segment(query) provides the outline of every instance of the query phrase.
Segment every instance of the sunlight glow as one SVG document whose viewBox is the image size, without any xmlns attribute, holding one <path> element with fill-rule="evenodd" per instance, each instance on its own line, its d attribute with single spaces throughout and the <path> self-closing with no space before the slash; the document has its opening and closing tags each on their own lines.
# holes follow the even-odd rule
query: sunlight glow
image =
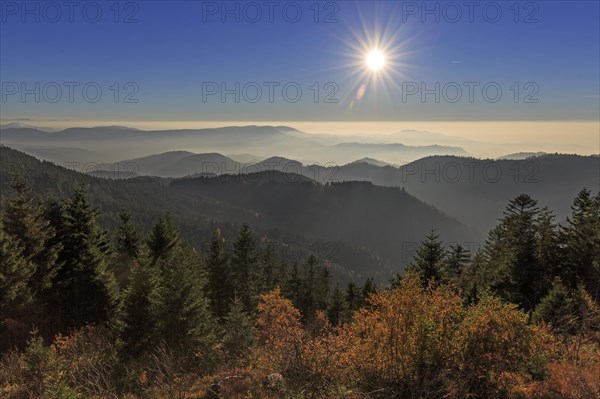
<svg viewBox="0 0 600 399">
<path fill-rule="evenodd" d="M 373 50 L 369 52 L 369 53 L 366 60 L 368 68 L 372 70 L 373 71 L 377 71 L 381 69 L 385 64 L 385 57 L 383 53 L 381 51 L 377 50 Z"/>
</svg>

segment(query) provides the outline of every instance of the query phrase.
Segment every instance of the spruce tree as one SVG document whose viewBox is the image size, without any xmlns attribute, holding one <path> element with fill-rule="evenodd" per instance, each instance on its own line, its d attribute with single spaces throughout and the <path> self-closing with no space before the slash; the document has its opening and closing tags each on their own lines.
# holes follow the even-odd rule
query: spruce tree
<svg viewBox="0 0 600 399">
<path fill-rule="evenodd" d="M 279 280 L 277 260 L 272 246 L 267 246 L 261 255 L 261 268 L 260 287 L 259 292 L 262 293 L 268 292 L 277 287 Z"/>
<path fill-rule="evenodd" d="M 11 186 L 11 191 L 3 215 L 4 229 L 20 249 L 21 254 L 25 259 L 28 267 L 32 269 L 28 281 L 28 285 L 32 295 L 43 301 L 44 290 L 49 289 L 54 275 L 58 267 L 57 258 L 60 247 L 58 242 L 53 240 L 55 232 L 51 225 L 44 217 L 41 207 L 34 204 L 30 194 L 31 189 L 19 174 L 14 180 Z"/>
<path fill-rule="evenodd" d="M 328 311 L 328 315 L 330 322 L 334 325 L 338 325 L 348 321 L 348 308 L 343 290 L 339 287 L 341 286 L 338 281 L 331 295 L 329 308 Z"/>
<path fill-rule="evenodd" d="M 159 219 L 158 223 L 156 223 L 152 230 L 150 237 L 147 244 L 153 258 L 156 259 L 162 256 L 166 256 L 169 252 L 181 244 L 181 238 L 179 232 L 175 227 L 169 213 L 167 213 Z"/>
<path fill-rule="evenodd" d="M 205 263 L 208 276 L 207 291 L 213 313 L 218 319 L 222 319 L 229 311 L 229 306 L 233 293 L 232 277 L 224 245 L 224 240 L 219 229 L 215 229 L 208 252 L 205 257 Z"/>
<path fill-rule="evenodd" d="M 360 290 L 353 281 L 348 283 L 347 288 L 345 294 L 345 298 L 348 308 L 349 312 L 352 313 L 358 309 L 361 305 L 361 294 Z"/>
<path fill-rule="evenodd" d="M 156 321 L 152 314 L 151 299 L 158 284 L 158 276 L 148 256 L 144 256 L 142 252 L 138 254 L 139 258 L 133 262 L 128 285 L 124 294 L 120 336 L 123 343 L 122 353 L 125 359 L 130 358 L 137 358 L 154 347 L 155 342 L 153 342 L 153 334 L 156 328 Z"/>
<path fill-rule="evenodd" d="M 107 269 L 107 261 L 109 254 L 109 247 L 105 232 L 96 223 L 96 218 L 100 212 L 88 202 L 85 186 L 79 186 L 66 203 L 63 209 L 55 205 L 49 210 L 57 212 L 61 210 L 56 216 L 63 218 L 55 221 L 59 226 L 53 226 L 58 231 L 62 246 L 58 256 L 58 261 L 61 266 L 54 277 L 53 284 L 53 304 L 54 310 L 57 314 L 58 328 L 62 331 L 83 326 L 88 323 L 100 323 L 106 321 L 116 308 L 118 297 L 117 287 L 113 276 Z"/>
<path fill-rule="evenodd" d="M 284 287 L 284 292 L 285 296 L 291 300 L 295 308 L 299 309 L 302 295 L 302 278 L 299 267 L 298 262 L 294 262 L 291 268 L 288 272 Z"/>
<path fill-rule="evenodd" d="M 155 259 L 153 265 L 158 276 L 156 285 L 152 291 L 150 299 L 151 313 L 154 323 L 153 340 L 154 344 L 163 343 L 173 350 L 183 355 L 187 360 L 195 362 L 202 360 L 208 361 L 212 358 L 211 353 L 215 338 L 214 334 L 215 324 L 210 311 L 209 304 L 205 291 L 206 279 L 200 260 L 190 247 L 183 245 L 177 245 L 159 257 Z"/>
<path fill-rule="evenodd" d="M 451 283 L 459 287 L 461 283 L 461 278 L 467 266 L 470 256 L 468 251 L 459 244 L 451 245 L 442 266 L 441 275 L 442 279 Z"/>
<path fill-rule="evenodd" d="M 229 363 L 233 366 L 242 366 L 245 358 L 249 355 L 254 343 L 254 323 L 250 315 L 244 309 L 244 305 L 236 296 L 230 305 L 228 314 L 225 316 L 223 332 L 224 331 L 222 342 L 225 353 Z"/>
<path fill-rule="evenodd" d="M 579 324 L 578 315 L 578 302 L 573 292 L 570 292 L 568 288 L 557 278 L 553 283 L 552 287 L 547 294 L 536 307 L 533 313 L 533 320 L 537 322 L 545 322 L 550 324 L 555 331 L 562 333 L 575 333 Z"/>
<path fill-rule="evenodd" d="M 138 228 L 135 224 L 132 218 L 131 212 L 124 208 L 119 214 L 119 216 L 121 223 L 116 234 L 117 246 L 118 251 L 124 254 L 130 258 L 136 258 L 139 254 L 142 244 L 141 235 Z"/>
<path fill-rule="evenodd" d="M 22 248 L 16 240 L 10 235 L 5 232 L 2 220 L 0 220 L 0 313 L 0 323 L 6 318 L 15 316 L 14 313 L 32 300 L 32 293 L 29 286 L 29 280 L 33 274 L 35 269 L 26 258 L 23 254 Z"/>
<path fill-rule="evenodd" d="M 231 260 L 231 268 L 233 279 L 234 289 L 240 300 L 244 305 L 246 312 L 253 313 L 257 302 L 257 298 L 260 281 L 260 273 L 258 257 L 255 241 L 248 225 L 244 224 L 241 228 L 237 237 L 234 243 L 233 256 Z"/>
<path fill-rule="evenodd" d="M 564 277 L 571 287 L 577 285 L 578 281 L 582 281 L 592 296 L 595 297 L 600 283 L 600 271 L 598 261 L 600 257 L 600 196 L 593 197 L 589 189 L 582 189 L 573 202 L 571 216 L 567 218 L 567 225 L 562 229 L 561 240 L 565 247 Z"/>
<path fill-rule="evenodd" d="M 326 310 L 329 293 L 329 280 L 330 276 L 328 270 L 324 267 L 320 265 L 318 260 L 313 253 L 307 259 L 304 266 L 302 277 L 301 294 L 299 300 L 299 307 L 304 319 L 309 322 L 313 320 L 316 310 Z"/>
<path fill-rule="evenodd" d="M 423 285 L 427 285 L 431 281 L 435 283 L 439 281 L 441 276 L 441 271 L 446 254 L 441 241 L 440 242 L 439 237 L 433 230 L 421 243 L 418 249 L 415 257 L 411 264 L 407 267 L 407 272 L 417 273 L 420 277 Z"/>
<path fill-rule="evenodd" d="M 537 239 L 538 234 L 537 230 L 540 212 L 537 206 L 537 202 L 529 196 L 523 194 L 510 201 L 498 225 L 490 233 L 483 249 L 484 261 L 483 271 L 487 278 L 485 285 L 510 302 L 518 304 L 531 311 L 548 289 L 543 282 L 543 271 L 538 260 Z"/>
<path fill-rule="evenodd" d="M 361 290 L 361 297 L 360 306 L 363 306 L 367 304 L 370 295 L 377 292 L 377 287 L 375 281 L 370 276 L 365 282 Z"/>
</svg>

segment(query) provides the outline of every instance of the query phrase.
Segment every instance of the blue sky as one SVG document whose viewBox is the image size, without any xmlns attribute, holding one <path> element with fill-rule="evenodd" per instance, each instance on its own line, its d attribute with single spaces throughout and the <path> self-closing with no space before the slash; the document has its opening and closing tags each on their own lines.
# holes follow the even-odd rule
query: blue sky
<svg viewBox="0 0 600 399">
<path fill-rule="evenodd" d="M 222 15 L 223 2 L 178 1 L 98 2 L 79 1 L 70 21 L 69 9 L 57 1 L 62 16 L 55 22 L 56 9 L 43 2 L 1 1 L 0 67 L 2 86 L 2 118 L 117 120 L 270 120 L 295 121 L 500 120 L 599 120 L 600 14 L 599 1 L 550 1 L 528 2 L 478 2 L 471 17 L 463 1 L 457 2 L 462 16 L 444 2 L 427 2 L 432 13 L 423 15 L 422 2 L 387 1 L 383 2 L 274 2 L 272 20 L 265 2 L 226 2 L 233 14 Z M 363 51 L 373 47 L 385 48 L 386 64 L 378 74 L 366 70 Z M 240 102 L 235 101 L 234 95 L 202 95 L 209 86 L 234 88 L 239 84 Z M 81 87 L 90 83 L 102 89 L 102 95 L 96 104 L 85 100 Z M 424 85 L 442 97 L 436 103 L 434 93 L 422 98 L 420 92 L 406 96 L 406 90 Z M 493 93 L 499 86 L 503 96 L 495 103 L 484 97 L 482 89 L 486 84 Z M 35 90 L 35 82 L 40 83 L 40 102 L 31 94 L 21 98 L 22 85 Z M 69 101 L 65 82 L 77 82 L 73 102 Z M 473 101 L 469 102 L 465 82 L 476 82 Z M 268 88 L 263 82 L 275 82 L 273 102 L 268 100 Z M 255 84 L 261 86 L 262 96 L 255 104 L 247 100 L 255 99 Z M 297 103 L 290 100 L 298 86 L 303 93 Z M 55 83 L 64 88 L 57 102 L 49 101 L 56 98 Z M 287 85 L 292 96 L 285 99 L 282 86 Z M 456 84 L 463 90 L 460 100 L 456 100 Z M 93 24 L 97 9 L 103 13 Z M 252 21 L 258 8 L 262 15 Z M 303 13 L 295 23 L 297 9 Z M 363 96 L 357 94 L 364 83 Z"/>
</svg>

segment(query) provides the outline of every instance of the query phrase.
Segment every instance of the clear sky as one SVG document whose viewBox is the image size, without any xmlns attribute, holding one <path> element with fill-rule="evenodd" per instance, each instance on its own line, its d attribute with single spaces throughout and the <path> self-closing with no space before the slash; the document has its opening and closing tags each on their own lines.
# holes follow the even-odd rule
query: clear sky
<svg viewBox="0 0 600 399">
<path fill-rule="evenodd" d="M 338 1 L 264 2 L 139 1 L 135 2 L 83 1 L 71 8 L 62 3 L 1 1 L 0 67 L 2 86 L 2 120 L 14 119 L 100 121 L 449 121 L 598 120 L 600 111 L 600 10 L 598 1 L 475 2 Z M 381 71 L 368 70 L 365 58 L 374 48 L 382 51 L 385 61 Z M 232 91 L 222 98 L 222 88 Z M 94 103 L 98 88 L 103 92 Z"/>
</svg>

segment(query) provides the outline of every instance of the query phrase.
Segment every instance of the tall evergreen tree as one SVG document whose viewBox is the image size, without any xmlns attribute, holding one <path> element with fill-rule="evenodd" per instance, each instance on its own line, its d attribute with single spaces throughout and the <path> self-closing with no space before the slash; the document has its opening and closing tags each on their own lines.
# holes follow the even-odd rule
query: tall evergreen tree
<svg viewBox="0 0 600 399">
<path fill-rule="evenodd" d="M 14 317 L 14 311 L 29 303 L 32 299 L 32 293 L 29 287 L 29 280 L 34 272 L 34 268 L 22 253 L 22 248 L 16 240 L 4 231 L 2 220 L 0 220 L 0 324 L 3 318 Z"/>
<path fill-rule="evenodd" d="M 294 262 L 290 270 L 288 271 L 284 287 L 284 292 L 285 296 L 291 300 L 295 308 L 299 308 L 302 295 L 302 278 L 298 262 Z"/>
<path fill-rule="evenodd" d="M 543 276 L 537 257 L 537 235 L 538 219 L 540 212 L 537 206 L 537 202 L 529 196 L 523 194 L 510 201 L 498 226 L 491 231 L 484 247 L 485 271 L 488 277 L 487 286 L 509 301 L 520 305 L 527 309 L 532 309 L 548 289 L 539 285 Z"/>
<path fill-rule="evenodd" d="M 222 319 L 229 311 L 229 307 L 233 294 L 232 274 L 228 263 L 228 259 L 225 251 L 224 240 L 219 229 L 215 229 L 208 252 L 205 257 L 205 263 L 208 276 L 207 291 L 213 313 L 218 319 Z"/>
<path fill-rule="evenodd" d="M 280 279 L 278 274 L 279 270 L 276 257 L 272 246 L 267 246 L 261 255 L 260 259 L 261 263 L 261 270 L 260 287 L 259 292 L 262 293 L 268 292 L 277 287 L 279 283 Z"/>
<path fill-rule="evenodd" d="M 153 333 L 156 328 L 156 321 L 152 314 L 151 299 L 155 296 L 154 291 L 157 287 L 159 277 L 148 256 L 144 256 L 142 251 L 138 254 L 139 258 L 133 261 L 132 267 L 127 288 L 124 294 L 123 305 L 123 310 L 121 314 L 120 333 L 120 337 L 123 343 L 123 354 L 125 358 L 137 358 L 154 346 L 153 337 Z"/>
<path fill-rule="evenodd" d="M 317 310 L 323 310 L 327 309 L 327 304 L 329 293 L 329 282 L 330 276 L 328 270 L 324 267 L 320 265 L 318 260 L 314 254 L 310 254 L 305 263 L 302 275 L 302 284 L 299 308 L 303 316 L 306 321 L 312 321 Z"/>
<path fill-rule="evenodd" d="M 117 287 L 113 276 L 107 269 L 107 260 L 109 253 L 109 247 L 105 232 L 96 224 L 96 218 L 100 212 L 87 201 L 87 193 L 84 186 L 79 186 L 64 206 L 64 210 L 54 204 L 50 210 L 57 213 L 57 218 L 62 216 L 62 220 L 54 220 L 58 225 L 53 227 L 58 231 L 62 246 L 58 256 L 58 261 L 61 266 L 54 277 L 53 284 L 53 308 L 57 313 L 58 329 L 63 330 L 79 327 L 87 323 L 95 323 L 107 321 L 117 305 Z"/>
<path fill-rule="evenodd" d="M 346 289 L 345 296 L 346 303 L 348 307 L 349 312 L 352 313 L 358 309 L 361 305 L 361 294 L 360 290 L 352 280 L 348 285 Z"/>
<path fill-rule="evenodd" d="M 443 263 L 441 273 L 442 279 L 443 279 L 459 287 L 461 283 L 461 277 L 467 266 L 470 256 L 468 251 L 459 244 L 451 245 L 447 253 L 446 258 Z"/>
<path fill-rule="evenodd" d="M 167 255 L 172 250 L 181 244 L 181 238 L 179 232 L 175 227 L 169 213 L 167 213 L 159 219 L 158 223 L 154 226 L 147 244 L 154 259 Z"/>
<path fill-rule="evenodd" d="M 257 298 L 260 282 L 260 269 L 256 245 L 252 234 L 248 225 L 244 224 L 241 228 L 237 237 L 234 243 L 233 256 L 231 260 L 231 267 L 234 285 L 234 289 L 240 300 L 244 305 L 246 311 L 251 313 L 255 309 L 257 302 Z"/>
<path fill-rule="evenodd" d="M 151 303 L 151 314 L 154 320 L 153 340 L 155 344 L 163 343 L 173 350 L 185 356 L 189 361 L 196 362 L 211 359 L 214 342 L 215 323 L 210 311 L 209 304 L 205 291 L 206 279 L 199 257 L 188 247 L 184 245 L 177 245 L 159 257 L 155 259 L 153 265 L 158 276 L 156 287 L 152 290 Z"/>
<path fill-rule="evenodd" d="M 411 264 L 408 266 L 407 271 L 419 274 L 422 281 L 423 285 L 427 285 L 430 281 L 437 282 L 440 280 L 443 263 L 446 256 L 446 252 L 437 234 L 433 230 L 421 243 L 418 249 L 415 257 Z"/>
<path fill-rule="evenodd" d="M 116 234 L 117 248 L 120 252 L 131 258 L 136 258 L 139 254 L 142 244 L 141 235 L 138 228 L 135 224 L 132 218 L 131 212 L 124 208 L 119 214 L 119 216 L 121 223 Z"/>
<path fill-rule="evenodd" d="M 361 292 L 361 297 L 360 306 L 363 306 L 367 304 L 370 295 L 377 292 L 377 286 L 374 280 L 371 277 L 367 279 L 363 285 Z"/>
<path fill-rule="evenodd" d="M 57 242 L 53 240 L 55 233 L 51 225 L 43 216 L 41 207 L 34 204 L 30 193 L 31 189 L 20 175 L 16 175 L 11 187 L 11 192 L 7 202 L 5 211 L 3 215 L 4 229 L 20 249 L 21 254 L 25 259 L 28 266 L 33 269 L 28 282 L 29 289 L 34 296 L 41 296 L 50 286 L 54 275 L 58 267 L 57 258 L 60 247 Z"/>
<path fill-rule="evenodd" d="M 567 225 L 562 229 L 561 240 L 564 244 L 565 256 L 565 278 L 571 287 L 575 286 L 578 280 L 583 281 L 590 294 L 594 297 L 600 285 L 600 271 L 597 259 L 600 258 L 600 194 L 594 198 L 588 189 L 582 189 L 577 196 L 571 208 L 571 216 L 567 218 Z"/>
<path fill-rule="evenodd" d="M 328 315 L 330 322 L 334 325 L 338 325 L 348 321 L 348 308 L 345 297 L 344 292 L 340 287 L 339 281 L 337 282 L 335 287 L 331 294 L 330 303 L 328 311 Z"/>
<path fill-rule="evenodd" d="M 254 329 L 252 317 L 244 310 L 244 306 L 240 300 L 236 297 L 232 302 L 228 313 L 225 318 L 224 328 L 223 329 L 224 333 L 222 341 L 225 352 L 229 362 L 234 366 L 241 366 L 245 358 L 249 355 L 254 343 Z"/>
</svg>

